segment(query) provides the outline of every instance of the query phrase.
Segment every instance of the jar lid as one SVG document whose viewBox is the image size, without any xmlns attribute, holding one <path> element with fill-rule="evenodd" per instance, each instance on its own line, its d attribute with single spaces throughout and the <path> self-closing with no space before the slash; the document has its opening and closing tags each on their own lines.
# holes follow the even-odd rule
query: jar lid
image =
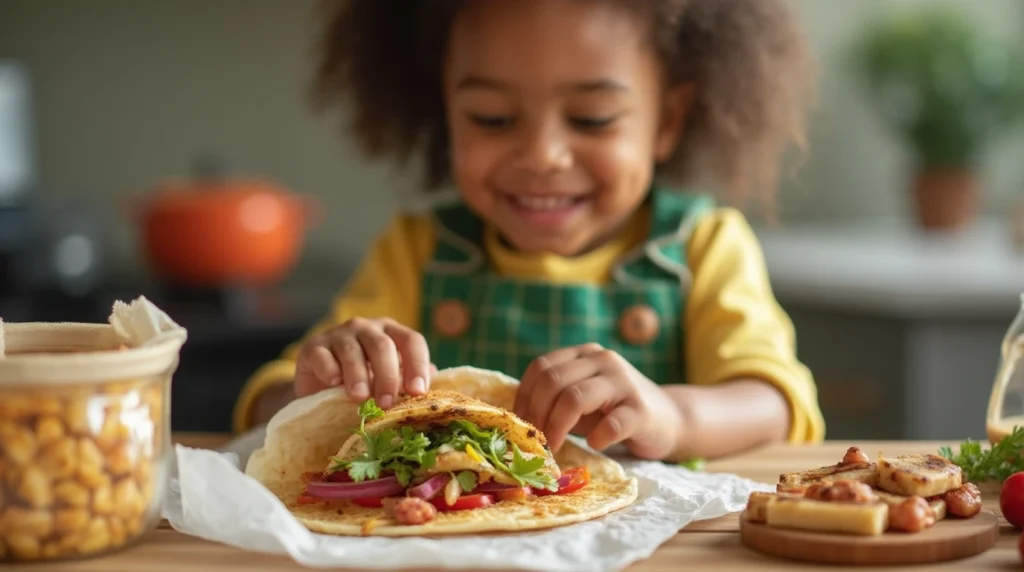
<svg viewBox="0 0 1024 572">
<path fill-rule="evenodd" d="M 130 304 L 116 301 L 108 324 L 61 323 L 0 323 L 0 387 L 30 385 L 65 385 L 125 380 L 164 374 L 177 366 L 180 350 L 187 338 L 187 332 L 145 298 L 141 297 Z"/>
</svg>

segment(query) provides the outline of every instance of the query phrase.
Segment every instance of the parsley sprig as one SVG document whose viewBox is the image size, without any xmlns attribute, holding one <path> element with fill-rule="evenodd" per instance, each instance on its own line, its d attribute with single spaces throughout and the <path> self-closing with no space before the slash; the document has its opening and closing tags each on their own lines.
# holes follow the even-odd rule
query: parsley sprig
<svg viewBox="0 0 1024 572">
<path fill-rule="evenodd" d="M 980 442 L 969 439 L 960 444 L 958 452 L 954 453 L 949 446 L 940 447 L 939 454 L 961 467 L 967 480 L 971 482 L 996 481 L 1001 483 L 1013 473 L 1024 470 L 1024 456 L 1021 451 L 1024 447 L 1024 427 L 1015 426 L 1011 434 L 985 450 Z"/>
<path fill-rule="evenodd" d="M 374 399 L 370 398 L 359 406 L 360 426 L 354 432 L 362 437 L 367 450 L 351 461 L 345 461 L 332 456 L 333 465 L 329 468 L 329 472 L 347 470 L 352 480 L 358 482 L 380 478 L 384 472 L 392 472 L 402 486 L 406 486 L 411 482 L 414 472 L 420 468 L 431 468 L 436 461 L 436 449 L 429 449 L 431 443 L 426 435 L 407 426 L 398 431 L 392 428 L 385 429 L 373 435 L 366 433 L 365 421 L 383 416 L 384 412 L 376 404 Z"/>
</svg>

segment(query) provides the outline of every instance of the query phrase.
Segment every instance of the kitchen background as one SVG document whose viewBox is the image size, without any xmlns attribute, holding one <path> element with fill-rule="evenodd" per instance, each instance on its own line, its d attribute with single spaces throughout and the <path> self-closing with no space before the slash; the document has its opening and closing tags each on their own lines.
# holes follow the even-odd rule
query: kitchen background
<svg viewBox="0 0 1024 572">
<path fill-rule="evenodd" d="M 395 207 L 414 198 L 415 175 L 367 162 L 337 132 L 337 120 L 313 116 L 304 102 L 315 3 L 311 0 L 0 0 L 0 316 L 7 320 L 104 320 L 112 299 L 147 294 L 191 331 L 174 388 L 176 429 L 227 430 L 233 398 L 248 375 L 319 318 Z M 977 134 L 981 149 L 975 170 L 942 168 L 963 165 L 973 131 L 957 131 L 956 117 L 970 127 L 1001 108 L 998 101 L 1024 106 L 1021 92 L 961 105 L 975 93 L 959 73 L 972 71 L 979 87 L 995 89 L 1024 80 L 1001 51 L 969 51 L 958 61 L 954 37 L 922 27 L 934 7 L 956 8 L 952 23 L 968 25 L 994 47 L 1024 48 L 1024 4 L 1018 0 L 793 0 L 813 38 L 820 60 L 821 105 L 815 117 L 807 162 L 783 184 L 780 224 L 771 227 L 752 217 L 762 238 L 776 293 L 797 324 L 800 357 L 815 371 L 830 438 L 977 438 L 985 435 L 985 412 L 1000 357 L 1000 344 L 1024 293 L 1024 259 L 1014 241 L 1019 199 L 1024 195 L 1024 131 L 1002 116 L 991 115 L 992 124 L 1011 128 Z M 289 192 L 306 196 L 311 225 L 298 264 L 278 287 L 256 288 L 237 285 L 216 290 L 172 288 L 154 277 L 154 260 L 170 268 L 190 261 L 159 254 L 170 248 L 154 222 L 152 251 L 145 246 L 142 214 L 169 180 L 186 181 L 197 174 L 267 178 Z M 854 69 L 850 49 L 878 16 L 911 12 L 911 20 L 880 48 L 878 62 L 910 63 L 909 71 L 893 72 L 876 99 Z M 939 101 L 937 109 L 912 145 L 900 132 L 898 120 Z M 920 185 L 923 202 L 914 201 L 915 148 L 928 160 Z M 908 81 L 927 68 L 926 83 L 937 90 L 926 98 Z M 257 230 L 278 205 L 273 203 L 255 215 Z M 914 53 L 935 57 L 930 69 L 914 63 Z M 972 180 L 978 191 L 976 216 L 969 210 Z M 199 227 L 172 240 L 203 239 Z M 272 260 L 252 257 L 252 268 Z"/>
</svg>

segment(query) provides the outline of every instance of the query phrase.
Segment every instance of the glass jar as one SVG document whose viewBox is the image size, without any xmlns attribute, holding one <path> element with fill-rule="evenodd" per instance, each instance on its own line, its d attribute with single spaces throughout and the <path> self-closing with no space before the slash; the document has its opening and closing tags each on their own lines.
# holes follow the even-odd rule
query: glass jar
<svg viewBox="0 0 1024 572">
<path fill-rule="evenodd" d="M 994 444 L 1013 432 L 1015 426 L 1024 426 L 1024 315 L 1024 293 L 1020 300 L 1021 305 L 1016 316 L 1008 328 L 1002 342 L 1000 363 L 990 397 L 986 421 L 986 432 L 990 444 Z"/>
<path fill-rule="evenodd" d="M 111 324 L 5 324 L 1 333 L 6 355 L 0 354 L 0 562 L 54 560 L 98 555 L 128 546 L 152 530 L 160 521 L 170 459 L 169 410 L 171 376 L 177 368 L 182 339 L 170 338 L 152 345 L 125 347 Z"/>
</svg>

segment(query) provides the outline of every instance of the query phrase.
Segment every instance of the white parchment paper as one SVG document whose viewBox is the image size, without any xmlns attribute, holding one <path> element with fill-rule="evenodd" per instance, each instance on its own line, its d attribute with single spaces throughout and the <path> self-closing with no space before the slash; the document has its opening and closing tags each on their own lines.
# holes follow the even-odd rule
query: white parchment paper
<svg viewBox="0 0 1024 572">
<path fill-rule="evenodd" d="M 249 454 L 262 444 L 263 432 L 260 428 L 232 442 L 222 452 L 176 447 L 177 477 L 173 477 L 163 515 L 177 531 L 251 551 L 290 555 L 296 562 L 311 567 L 348 567 L 390 569 L 435 567 L 453 569 L 514 569 L 548 571 L 615 571 L 648 557 L 662 544 L 688 524 L 742 510 L 750 493 L 756 490 L 773 491 L 775 487 L 731 475 L 702 473 L 660 463 L 621 460 L 625 469 L 639 480 L 639 498 L 633 505 L 601 519 L 545 531 L 487 536 L 464 536 L 439 539 L 412 538 L 338 537 L 312 533 L 302 526 L 272 493 L 242 472 Z"/>
</svg>

